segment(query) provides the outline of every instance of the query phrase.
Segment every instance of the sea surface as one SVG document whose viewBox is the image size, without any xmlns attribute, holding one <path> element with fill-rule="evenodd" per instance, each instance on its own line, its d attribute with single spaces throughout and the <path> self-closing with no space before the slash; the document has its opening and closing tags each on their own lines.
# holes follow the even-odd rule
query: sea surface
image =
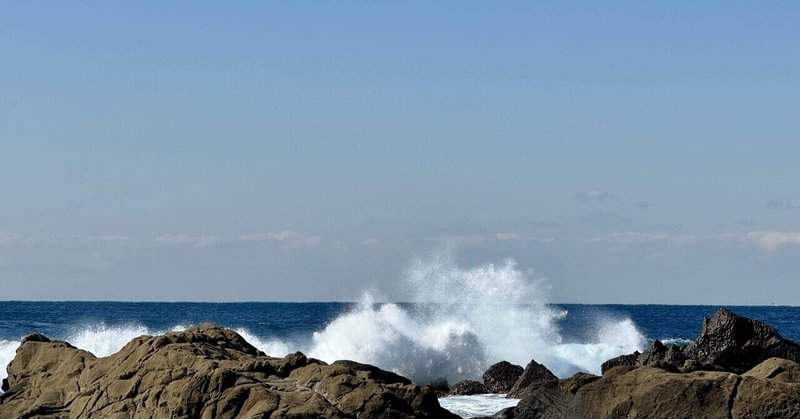
<svg viewBox="0 0 800 419">
<path fill-rule="evenodd" d="M 698 336 L 704 317 L 712 316 L 719 306 L 646 305 L 510 304 L 489 299 L 470 304 L 430 303 L 225 303 L 43 302 L 0 302 L 0 380 L 6 376 L 5 366 L 12 358 L 22 336 L 37 331 L 53 338 L 66 340 L 99 356 L 111 355 L 135 336 L 157 334 L 207 322 L 213 322 L 236 330 L 254 345 L 270 355 L 281 356 L 299 350 L 310 356 L 325 360 L 348 359 L 369 363 L 400 373 L 421 384 L 442 378 L 452 383 L 465 378 L 479 379 L 483 370 L 494 362 L 505 360 L 522 365 L 533 359 L 543 363 L 559 376 L 568 376 L 579 370 L 598 373 L 602 361 L 617 355 L 643 349 L 654 338 L 669 344 L 684 345 Z M 739 314 L 763 321 L 775 327 L 786 338 L 800 341 L 800 307 L 772 306 L 734 306 L 729 308 Z M 491 413 L 514 402 L 497 397 L 443 399 L 444 404 L 466 416 Z"/>
</svg>

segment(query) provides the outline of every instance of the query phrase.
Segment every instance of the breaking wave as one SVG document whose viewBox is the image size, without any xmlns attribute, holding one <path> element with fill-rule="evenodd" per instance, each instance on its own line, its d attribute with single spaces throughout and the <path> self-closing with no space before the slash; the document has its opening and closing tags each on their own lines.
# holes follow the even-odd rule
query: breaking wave
<svg viewBox="0 0 800 419">
<path fill-rule="evenodd" d="M 408 292 L 407 299 L 414 304 L 376 303 L 369 294 L 353 309 L 339 316 L 301 341 L 288 341 L 284 336 L 262 337 L 243 329 L 235 329 L 250 343 L 271 356 L 281 356 L 297 350 L 328 362 L 345 359 L 372 364 L 408 377 L 419 384 L 446 378 L 451 384 L 465 378 L 477 379 L 490 364 L 503 360 L 524 366 L 532 359 L 545 365 L 558 376 L 567 376 L 580 370 L 599 374 L 602 362 L 615 356 L 643 349 L 647 341 L 630 319 L 596 318 L 590 338 L 580 342 L 566 342 L 560 333 L 559 322 L 567 313 L 548 304 L 546 283 L 521 270 L 514 261 L 508 260 L 498 264 L 485 264 L 465 269 L 458 266 L 447 251 L 429 258 L 415 261 L 408 270 L 403 285 Z M 161 334 L 169 330 L 152 330 L 142 325 L 107 326 L 102 323 L 78 326 L 61 338 L 98 356 L 109 356 L 137 336 Z M 19 341 L 0 340 L 0 365 L 5 366 L 13 359 Z M 170 330 L 184 330 L 186 325 L 175 325 Z M 0 368 L 0 380 L 6 376 L 6 368 Z"/>
<path fill-rule="evenodd" d="M 579 370 L 600 374 L 600 364 L 612 357 L 642 349 L 647 341 L 630 319 L 597 319 L 594 339 L 588 342 L 573 343 L 563 342 L 557 321 L 567 314 L 546 304 L 546 291 L 543 281 L 531 278 L 511 260 L 498 264 L 486 264 L 467 269 L 459 268 L 447 252 L 426 260 L 417 260 L 408 272 L 406 285 L 411 291 L 412 307 L 396 304 L 373 304 L 369 295 L 355 309 L 336 318 L 322 330 L 314 333 L 311 345 L 306 354 L 323 360 L 350 359 L 380 366 L 423 383 L 445 378 L 451 383 L 466 378 L 478 378 L 490 364 L 503 360 L 525 366 L 532 358 L 544 364 L 558 376 L 567 376 Z"/>
</svg>

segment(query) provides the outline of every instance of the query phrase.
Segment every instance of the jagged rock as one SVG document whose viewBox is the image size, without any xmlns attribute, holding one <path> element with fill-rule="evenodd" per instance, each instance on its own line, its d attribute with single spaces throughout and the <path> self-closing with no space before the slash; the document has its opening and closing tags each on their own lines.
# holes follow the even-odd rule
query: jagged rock
<svg viewBox="0 0 800 419">
<path fill-rule="evenodd" d="M 484 372 L 482 377 L 485 385 L 489 393 L 508 393 L 512 388 L 524 371 L 523 367 L 512 364 L 506 361 L 501 361 L 491 366 Z"/>
<path fill-rule="evenodd" d="M 558 378 L 544 366 L 538 363 L 534 360 L 531 360 L 524 370 L 522 374 L 509 392 L 508 395 L 509 398 L 521 398 L 527 393 L 537 388 L 542 384 L 557 382 Z"/>
<path fill-rule="evenodd" d="M 620 366 L 637 366 L 639 361 L 640 353 L 637 351 L 632 354 L 626 355 L 621 355 L 606 361 L 601 364 L 601 373 L 604 374 L 609 370 L 615 367 Z"/>
<path fill-rule="evenodd" d="M 574 395 L 579 389 L 585 385 L 595 381 L 601 378 L 601 377 L 592 374 L 581 372 L 579 372 L 566 379 L 559 380 L 559 385 L 563 391 Z"/>
<path fill-rule="evenodd" d="M 672 372 L 681 372 L 686 359 L 682 351 L 679 347 L 672 345 L 668 348 L 658 340 L 654 340 L 651 345 L 641 353 L 637 351 L 632 354 L 619 356 L 611 359 L 605 362 L 601 365 L 601 372 L 604 373 L 614 367 L 621 366 L 649 366 L 663 369 Z"/>
<path fill-rule="evenodd" d="M 484 394 L 488 393 L 487 388 L 481 383 L 477 381 L 471 380 L 462 380 L 453 385 L 450 389 L 449 395 L 467 395 Z"/>
<path fill-rule="evenodd" d="M 522 399 L 516 407 L 503 410 L 492 417 L 521 419 L 538 418 L 662 418 L 685 417 L 727 418 L 748 417 L 800 418 L 800 363 L 796 362 L 800 355 L 800 345 L 782 338 L 771 326 L 736 315 L 722 307 L 711 319 L 705 319 L 702 332 L 696 342 L 683 348 L 672 346 L 668 348 L 657 340 L 643 352 L 620 356 L 605 362 L 602 367 L 603 377 L 598 377 L 583 373 L 557 382 L 542 380 L 520 393 Z"/>
<path fill-rule="evenodd" d="M 248 343 L 234 331 L 208 324 L 155 337 L 144 336 L 134 339 L 117 353 L 102 359 L 61 341 L 51 341 L 43 336 L 24 340 L 8 368 L 8 390 L 0 399 L 0 418 L 130 417 L 215 418 L 251 417 L 294 418 L 317 417 L 340 418 L 402 417 L 456 418 L 440 407 L 432 389 L 413 385 L 405 378 L 372 366 L 342 360 L 329 365 L 298 353 L 282 358 L 268 357 Z"/>
<path fill-rule="evenodd" d="M 686 357 L 703 363 L 716 365 L 737 373 L 745 372 L 768 358 L 775 357 L 796 361 L 800 361 L 800 345 L 785 339 L 772 327 L 764 323 L 737 315 L 725 308 L 720 308 L 713 317 L 704 319 L 702 330 L 700 335 L 695 342 L 685 346 L 683 352 Z"/>
<path fill-rule="evenodd" d="M 517 406 L 497 413 L 492 418 L 534 419 L 549 418 L 665 418 L 681 417 L 730 418 L 768 417 L 777 418 L 800 418 L 800 384 L 788 381 L 798 378 L 794 375 L 800 370 L 800 365 L 789 360 L 769 359 L 741 376 L 730 372 L 717 372 L 699 371 L 691 373 L 672 373 L 659 368 L 622 366 L 611 369 L 601 377 L 582 374 L 554 383 L 546 383 L 527 393 Z"/>
</svg>

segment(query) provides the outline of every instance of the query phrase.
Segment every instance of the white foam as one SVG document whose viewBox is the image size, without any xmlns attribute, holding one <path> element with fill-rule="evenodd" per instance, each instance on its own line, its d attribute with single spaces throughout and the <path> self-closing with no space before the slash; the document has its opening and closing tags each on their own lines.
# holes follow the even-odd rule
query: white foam
<svg viewBox="0 0 800 419">
<path fill-rule="evenodd" d="M 249 343 L 262 351 L 269 356 L 278 357 L 283 357 L 293 352 L 291 345 L 289 343 L 276 339 L 272 339 L 264 340 L 251 333 L 247 328 L 236 328 L 235 331 L 240 335 Z"/>
<path fill-rule="evenodd" d="M 669 347 L 673 345 L 681 346 L 685 346 L 689 344 L 694 342 L 694 341 L 690 339 L 680 338 L 663 338 L 665 339 L 661 339 L 661 341 L 665 346 Z"/>
<path fill-rule="evenodd" d="M 508 399 L 502 394 L 483 394 L 481 395 L 459 396 L 451 396 L 440 398 L 439 401 L 440 405 L 451 412 L 464 418 L 471 418 L 479 416 L 490 416 L 506 408 L 516 406 L 520 399 Z"/>
<path fill-rule="evenodd" d="M 599 321 L 599 327 L 593 340 L 586 343 L 567 343 L 553 346 L 552 352 L 558 359 L 564 361 L 549 365 L 555 374 L 564 377 L 580 370 L 596 374 L 601 374 L 601 364 L 607 360 L 622 354 L 628 354 L 643 348 L 646 343 L 646 339 L 638 330 L 630 319 L 617 320 L 605 319 Z"/>
<path fill-rule="evenodd" d="M 16 350 L 19 346 L 20 342 L 18 341 L 0 340 L 0 382 L 7 377 L 7 366 L 15 356 Z M 1 389 L 0 393 L 2 393 Z"/>
<path fill-rule="evenodd" d="M 563 344 L 556 321 L 566 314 L 546 305 L 546 293 L 541 280 L 532 279 L 509 260 L 499 264 L 486 264 L 467 269 L 459 268 L 446 252 L 425 260 L 417 260 L 408 272 L 406 284 L 411 291 L 411 301 L 417 303 L 436 303 L 421 313 L 411 312 L 396 304 L 374 305 L 369 297 L 351 311 L 336 318 L 322 330 L 313 334 L 311 345 L 303 352 L 326 361 L 346 359 L 373 364 L 408 377 L 421 384 L 444 377 L 451 383 L 467 378 L 476 379 L 492 363 L 504 360 L 524 366 L 532 359 L 544 364 L 556 374 L 563 377 L 580 370 L 599 373 L 601 363 L 609 358 L 642 349 L 646 341 L 630 319 L 597 319 L 596 337 L 588 342 Z"/>
<path fill-rule="evenodd" d="M 109 326 L 102 324 L 91 324 L 83 326 L 68 336 L 65 340 L 78 348 L 86 350 L 98 357 L 105 357 L 117 352 L 126 344 L 135 338 L 144 335 L 152 335 L 160 333 L 142 326 L 134 324 L 121 326 Z"/>
</svg>

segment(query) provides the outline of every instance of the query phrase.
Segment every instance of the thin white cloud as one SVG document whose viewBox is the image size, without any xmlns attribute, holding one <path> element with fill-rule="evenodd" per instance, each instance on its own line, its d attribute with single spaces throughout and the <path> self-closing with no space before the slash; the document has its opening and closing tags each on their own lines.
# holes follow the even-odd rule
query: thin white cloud
<svg viewBox="0 0 800 419">
<path fill-rule="evenodd" d="M 756 232 L 751 232 L 747 234 L 748 238 L 755 241 L 760 248 L 767 250 L 776 250 L 786 245 L 800 245 L 800 232 L 776 231 L 760 231 Z"/>
<path fill-rule="evenodd" d="M 185 245 L 203 248 L 213 246 L 219 243 L 220 241 L 216 236 L 208 235 L 191 236 L 184 234 L 167 234 L 159 237 L 153 240 L 153 244 L 159 246 L 174 246 Z"/>
<path fill-rule="evenodd" d="M 519 239 L 519 235 L 514 233 L 504 232 L 496 232 L 498 233 L 494 233 L 494 238 L 498 240 L 515 240 Z"/>
<path fill-rule="evenodd" d="M 527 238 L 528 241 L 542 243 L 552 243 L 556 241 L 556 239 L 551 237 L 541 237 L 531 236 Z"/>
<path fill-rule="evenodd" d="M 590 201 L 598 202 L 602 202 L 614 200 L 615 198 L 614 196 L 600 190 L 591 190 L 591 191 L 579 193 L 575 195 L 575 199 L 586 202 L 592 202 Z"/>
<path fill-rule="evenodd" d="M 379 240 L 375 238 L 366 238 L 368 239 L 364 239 L 361 243 L 361 245 L 366 246 L 372 246 L 380 244 L 380 240 Z"/>
<path fill-rule="evenodd" d="M 620 243 L 662 242 L 683 243 L 694 243 L 698 238 L 694 235 L 684 234 L 678 235 L 662 233 L 634 232 L 628 232 L 616 233 L 587 239 L 587 241 L 592 242 L 610 241 Z"/>
<path fill-rule="evenodd" d="M 462 235 L 448 235 L 435 238 L 431 238 L 434 240 L 439 240 L 443 239 L 461 244 L 470 245 L 480 245 L 492 242 L 519 240 L 520 238 L 519 234 L 508 232 L 495 232 L 497 233 L 484 234 Z"/>
<path fill-rule="evenodd" d="M 242 241 L 259 242 L 276 242 L 281 243 L 287 247 L 294 248 L 306 248 L 315 247 L 319 245 L 321 241 L 321 236 L 306 236 L 295 231 L 286 229 L 279 232 L 270 232 L 245 234 L 238 236 L 238 240 Z"/>
</svg>

